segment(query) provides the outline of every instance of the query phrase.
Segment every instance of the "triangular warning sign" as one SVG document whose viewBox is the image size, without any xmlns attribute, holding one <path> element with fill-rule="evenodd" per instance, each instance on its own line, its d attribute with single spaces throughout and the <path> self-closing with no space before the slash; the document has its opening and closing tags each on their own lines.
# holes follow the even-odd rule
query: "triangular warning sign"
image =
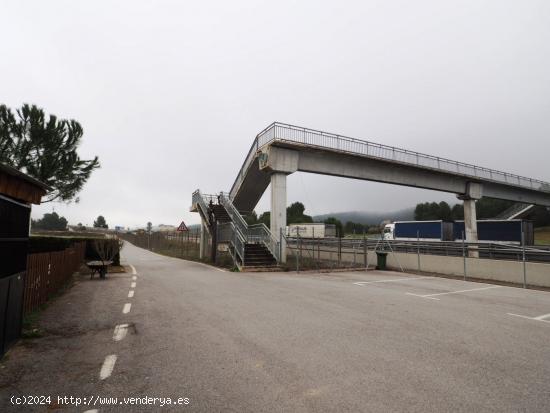
<svg viewBox="0 0 550 413">
<path fill-rule="evenodd" d="M 189 231 L 187 227 L 184 222 L 183 220 L 177 229 L 178 232 L 184 232 Z"/>
</svg>

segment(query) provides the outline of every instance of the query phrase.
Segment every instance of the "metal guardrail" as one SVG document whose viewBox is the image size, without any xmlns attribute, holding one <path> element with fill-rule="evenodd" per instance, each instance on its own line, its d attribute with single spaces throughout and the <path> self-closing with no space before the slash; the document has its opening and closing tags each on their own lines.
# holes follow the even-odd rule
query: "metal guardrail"
<svg viewBox="0 0 550 413">
<path fill-rule="evenodd" d="M 267 145 L 276 142 L 284 142 L 312 147 L 332 150 L 340 152 L 385 160 L 445 172 L 477 179 L 481 179 L 550 193 L 550 183 L 518 175 L 434 156 L 399 148 L 306 128 L 275 122 L 269 126 L 257 135 L 234 182 L 230 192 L 231 199 L 233 199 L 258 151 Z"/>
</svg>

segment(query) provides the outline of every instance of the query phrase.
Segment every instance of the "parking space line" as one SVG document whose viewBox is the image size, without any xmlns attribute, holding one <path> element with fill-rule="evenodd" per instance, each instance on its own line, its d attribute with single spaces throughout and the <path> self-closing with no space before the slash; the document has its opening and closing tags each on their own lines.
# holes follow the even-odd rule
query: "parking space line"
<svg viewBox="0 0 550 413">
<path fill-rule="evenodd" d="M 433 297 L 439 296 L 457 294 L 469 292 L 481 291 L 491 289 L 497 288 L 501 288 L 503 286 L 488 286 L 490 287 L 485 287 L 472 289 L 453 291 L 446 292 L 433 294 L 428 294 L 422 295 L 420 294 L 406 293 L 406 295 L 410 295 L 429 299 L 437 299 Z"/>
<path fill-rule="evenodd" d="M 428 296 L 424 295 L 411 293 L 407 292 L 406 295 L 414 296 L 427 299 L 435 300 L 440 301 L 440 299 L 438 298 Z"/>
<path fill-rule="evenodd" d="M 550 317 L 550 314 L 545 315 L 536 317 L 531 317 L 517 314 L 513 313 L 507 313 L 507 315 L 526 319 L 534 321 L 542 322 L 546 323 L 550 323 L 550 320 L 549 320 L 544 319 Z"/>
<path fill-rule="evenodd" d="M 430 278 L 434 278 L 432 277 L 411 277 L 407 278 L 394 279 L 384 280 L 379 280 L 363 282 L 354 282 L 353 284 L 361 286 L 369 284 L 377 283 L 396 282 L 400 281 L 417 280 Z"/>
</svg>

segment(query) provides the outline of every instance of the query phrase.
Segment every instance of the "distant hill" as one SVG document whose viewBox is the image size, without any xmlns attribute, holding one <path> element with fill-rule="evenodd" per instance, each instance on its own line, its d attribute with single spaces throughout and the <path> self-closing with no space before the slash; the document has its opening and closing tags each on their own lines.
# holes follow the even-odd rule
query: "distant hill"
<svg viewBox="0 0 550 413">
<path fill-rule="evenodd" d="M 314 216 L 314 221 L 322 221 L 329 217 L 333 217 L 339 220 L 344 224 L 348 221 L 370 225 L 378 225 L 385 220 L 397 221 L 414 220 L 414 207 L 391 212 L 364 212 L 358 211 L 342 212 L 338 212 Z"/>
</svg>

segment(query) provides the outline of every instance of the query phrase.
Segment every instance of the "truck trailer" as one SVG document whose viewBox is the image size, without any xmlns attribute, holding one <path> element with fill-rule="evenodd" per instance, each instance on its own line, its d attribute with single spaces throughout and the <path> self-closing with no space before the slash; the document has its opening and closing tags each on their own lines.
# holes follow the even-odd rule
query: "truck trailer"
<svg viewBox="0 0 550 413">
<path fill-rule="evenodd" d="M 453 241 L 453 222 L 441 220 L 435 220 L 433 221 L 398 221 L 391 224 L 387 224 L 384 229 L 384 239 L 403 240 L 418 240 L 418 239 L 426 241 Z"/>
<path fill-rule="evenodd" d="M 464 228 L 464 221 L 439 221 L 398 221 L 385 226 L 383 235 L 384 239 L 393 240 L 399 240 L 446 241 L 461 241 L 463 236 Z M 525 245 L 534 245 L 534 234 L 532 221 L 522 220 L 502 220 L 490 219 L 490 220 L 477 220 L 478 238 L 479 242 L 487 242 L 513 244 L 521 245 L 523 236 L 525 240 Z"/>
<path fill-rule="evenodd" d="M 512 244 L 522 245 L 522 237 L 525 237 L 525 245 L 534 245 L 534 233 L 532 221 L 518 219 L 510 220 L 486 219 L 488 220 L 477 220 L 477 226 L 478 238 L 479 242 L 488 242 Z M 455 240 L 462 240 L 464 228 L 464 221 L 454 221 L 454 236 Z"/>
</svg>

